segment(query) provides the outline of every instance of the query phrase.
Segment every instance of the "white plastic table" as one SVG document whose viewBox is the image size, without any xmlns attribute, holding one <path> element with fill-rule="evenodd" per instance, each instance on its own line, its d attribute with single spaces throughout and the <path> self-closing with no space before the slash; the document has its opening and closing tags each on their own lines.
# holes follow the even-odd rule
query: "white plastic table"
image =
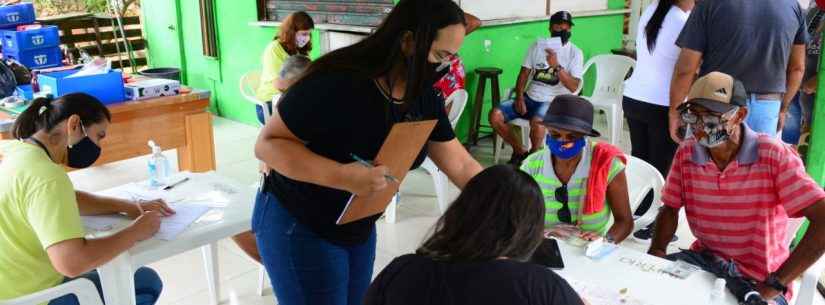
<svg viewBox="0 0 825 305">
<path fill-rule="evenodd" d="M 559 245 L 565 264 L 565 269 L 555 271 L 567 280 L 577 281 L 605 289 L 618 291 L 626 288 L 630 298 L 636 299 L 647 305 L 687 305 L 708 304 L 710 295 L 716 279 L 714 275 L 700 270 L 695 272 L 685 279 L 678 279 L 660 271 L 672 262 L 631 249 L 620 247 L 609 256 L 597 261 L 590 259 L 584 255 L 584 249 L 573 246 L 559 240 Z M 738 304 L 732 294 L 726 291 L 725 304 L 734 305 Z"/>
<path fill-rule="evenodd" d="M 199 174 L 183 173 L 182 176 L 190 177 L 189 181 L 178 186 L 171 190 L 175 196 L 182 196 L 190 199 L 200 195 L 213 193 L 226 195 L 224 204 L 203 202 L 213 208 L 174 239 L 170 241 L 152 239 L 141 242 L 128 251 L 123 253 L 97 269 L 101 280 L 104 299 L 106 304 L 135 305 L 134 284 L 134 271 L 140 267 L 197 248 L 202 248 L 212 300 L 216 302 L 219 289 L 218 284 L 217 241 L 250 230 L 255 190 L 235 183 L 214 173 Z M 101 193 L 117 192 L 122 186 Z M 99 232 L 92 235 L 105 235 L 113 232 Z M 222 204 L 226 207 L 215 207 Z"/>
</svg>

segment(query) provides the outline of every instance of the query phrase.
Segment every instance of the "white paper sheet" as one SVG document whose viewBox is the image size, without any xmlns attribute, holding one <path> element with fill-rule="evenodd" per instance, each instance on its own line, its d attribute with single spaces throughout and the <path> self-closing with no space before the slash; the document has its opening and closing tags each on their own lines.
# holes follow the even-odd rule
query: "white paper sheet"
<svg viewBox="0 0 825 305">
<path fill-rule="evenodd" d="M 211 207 L 206 205 L 191 203 L 181 203 L 170 206 L 177 212 L 170 216 L 162 218 L 161 227 L 154 237 L 163 240 L 173 240 L 193 223 L 209 211 Z M 101 215 L 97 216 L 82 216 L 84 227 L 96 231 L 110 231 L 127 225 L 132 221 L 124 216 L 118 215 Z"/>
<path fill-rule="evenodd" d="M 183 203 L 172 206 L 176 212 L 174 215 L 163 218 L 159 232 L 153 237 L 163 240 L 173 240 L 176 236 L 185 231 L 187 227 L 196 221 L 203 215 L 211 209 L 209 206 L 200 205 L 198 204 Z"/>
<path fill-rule="evenodd" d="M 615 290 L 590 284 L 584 282 L 573 280 L 568 280 L 569 283 L 574 290 L 584 299 L 591 304 L 606 305 L 646 305 L 647 303 L 633 297 L 632 292 L 627 289 Z"/>
</svg>

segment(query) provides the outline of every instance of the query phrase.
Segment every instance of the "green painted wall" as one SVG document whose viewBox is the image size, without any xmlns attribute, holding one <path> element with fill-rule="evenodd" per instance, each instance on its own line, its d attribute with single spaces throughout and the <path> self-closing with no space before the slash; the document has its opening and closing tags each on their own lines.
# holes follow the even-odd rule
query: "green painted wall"
<svg viewBox="0 0 825 305">
<path fill-rule="evenodd" d="M 246 72 L 259 68 L 261 52 L 276 33 L 276 29 L 253 26 L 248 24 L 257 20 L 256 1 L 214 0 L 219 44 L 219 58 L 208 58 L 202 55 L 198 0 L 142 0 L 144 26 L 149 44 L 149 57 L 151 66 L 170 65 L 177 61 L 183 66 L 185 83 L 190 86 L 212 90 L 213 96 L 213 112 L 227 118 L 250 124 L 255 124 L 254 108 L 239 93 L 238 79 Z M 469 127 L 469 115 L 476 88 L 476 77 L 471 73 L 476 67 L 491 66 L 505 69 L 501 79 L 502 92 L 514 85 L 518 70 L 528 47 L 536 38 L 548 36 L 547 21 L 500 26 L 485 27 L 468 36 L 460 53 L 464 59 L 468 74 L 468 90 L 470 94 L 470 102 L 457 128 L 459 135 L 465 135 Z M 572 41 L 583 50 L 586 59 L 593 55 L 605 53 L 621 45 L 622 15 L 576 18 Z M 179 32 L 182 60 L 170 53 L 178 52 L 170 38 L 166 23 L 174 23 Z M 623 8 L 624 0 L 610 0 L 610 8 Z M 484 52 L 483 42 L 488 39 L 492 41 L 491 53 Z M 313 55 L 318 56 L 318 32 L 313 34 L 313 44 L 317 47 Z M 486 106 L 483 116 L 485 122 L 490 103 L 488 90 Z M 177 18 L 168 14 L 169 9 L 179 12 Z"/>
</svg>

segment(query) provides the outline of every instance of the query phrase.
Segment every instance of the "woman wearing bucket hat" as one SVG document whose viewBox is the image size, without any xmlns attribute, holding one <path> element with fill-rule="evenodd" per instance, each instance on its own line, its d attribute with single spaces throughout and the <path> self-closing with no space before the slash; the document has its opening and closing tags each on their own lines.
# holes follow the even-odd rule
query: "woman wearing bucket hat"
<svg viewBox="0 0 825 305">
<path fill-rule="evenodd" d="M 545 224 L 548 234 L 560 237 L 574 236 L 588 241 L 604 236 L 607 241 L 618 243 L 624 240 L 632 231 L 633 223 L 630 207 L 625 172 L 626 157 L 620 149 L 609 144 L 592 141 L 587 137 L 599 137 L 599 132 L 593 129 L 593 105 L 581 97 L 570 95 L 560 95 L 553 100 L 543 122 L 548 131 L 545 148 L 530 155 L 524 162 L 521 169 L 531 175 L 539 184 L 545 195 Z M 608 225 L 612 215 L 613 221 L 612 227 Z"/>
</svg>

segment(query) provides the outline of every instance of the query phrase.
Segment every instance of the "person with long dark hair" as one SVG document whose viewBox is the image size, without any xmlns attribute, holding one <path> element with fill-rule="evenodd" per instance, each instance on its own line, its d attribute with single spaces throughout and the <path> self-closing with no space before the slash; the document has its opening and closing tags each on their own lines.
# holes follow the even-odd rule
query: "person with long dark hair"
<svg viewBox="0 0 825 305">
<path fill-rule="evenodd" d="M 545 207 L 542 192 L 537 183 L 527 174 L 510 165 L 498 165 L 486 169 L 468 182 L 465 189 L 435 225 L 433 232 L 415 253 L 396 258 L 379 274 L 371 286 L 364 301 L 364 305 L 451 304 L 524 304 L 569 305 L 582 304 L 582 300 L 564 279 L 545 267 L 527 261 L 543 240 L 543 228 Z"/>
<path fill-rule="evenodd" d="M 625 83 L 623 106 L 624 116 L 628 123 L 631 137 L 631 154 L 654 166 L 666 178 L 678 145 L 671 138 L 669 130 L 670 83 L 680 50 L 675 42 L 688 19 L 690 12 L 695 4 L 695 0 L 660 0 L 647 7 L 641 16 L 636 40 L 637 64 L 632 76 Z M 652 225 L 635 233 L 634 239 L 644 242 L 649 242 L 652 234 Z M 645 202 L 636 213 L 640 214 L 650 208 L 653 197 L 648 195 Z"/>
<path fill-rule="evenodd" d="M 437 97 L 433 85 L 446 70 L 439 70 L 460 48 L 465 35 L 464 12 L 451 0 L 401 0 L 372 35 L 351 46 L 336 50 L 318 59 L 284 95 L 258 138 L 255 149 L 256 157 L 272 169 L 256 199 L 252 227 L 263 262 L 269 274 L 279 304 L 360 304 L 371 279 L 376 248 L 375 222 L 379 215 L 340 226 L 335 223 L 351 195 L 368 196 L 389 186 L 387 166 L 366 167 L 355 161 L 353 155 L 369 160 L 374 159 L 394 123 L 437 119 L 436 126 L 412 167 L 417 168 L 428 155 L 460 189 L 482 169 L 457 140 L 445 113 L 443 100 Z"/>
<path fill-rule="evenodd" d="M 93 270 L 130 248 L 139 241 L 151 238 L 159 229 L 162 216 L 174 213 L 164 202 L 158 201 L 142 204 L 142 209 L 134 202 L 98 196 L 75 190 L 63 167 L 84 168 L 91 166 L 101 154 L 100 143 L 105 136 L 111 119 L 110 111 L 95 98 L 84 93 L 67 94 L 57 99 L 37 98 L 16 120 L 11 134 L 18 140 L 0 141 L 0 151 L 3 157 L 0 168 L 0 264 L 0 300 L 16 298 L 56 286 L 77 277 L 89 278 L 100 290 L 100 277 Z M 86 238 L 80 215 L 123 213 L 137 219 L 132 225 L 108 237 L 91 239 Z M 162 290 L 162 283 L 156 272 L 144 266 L 135 272 L 136 302 L 140 305 L 150 305 L 156 302 Z M 79 303 L 73 294 L 50 301 L 49 305 L 74 305 Z"/>
<path fill-rule="evenodd" d="M 270 101 L 278 94 L 283 91 L 284 85 L 279 82 L 279 75 L 283 65 L 287 58 L 293 55 L 300 55 L 309 56 L 309 52 L 312 50 L 311 33 L 315 25 L 313 20 L 308 13 L 302 11 L 298 11 L 291 14 L 281 23 L 278 33 L 274 38 L 267 46 L 263 52 L 261 58 L 262 70 L 260 80 L 256 92 L 256 99 L 263 101 Z"/>
</svg>

